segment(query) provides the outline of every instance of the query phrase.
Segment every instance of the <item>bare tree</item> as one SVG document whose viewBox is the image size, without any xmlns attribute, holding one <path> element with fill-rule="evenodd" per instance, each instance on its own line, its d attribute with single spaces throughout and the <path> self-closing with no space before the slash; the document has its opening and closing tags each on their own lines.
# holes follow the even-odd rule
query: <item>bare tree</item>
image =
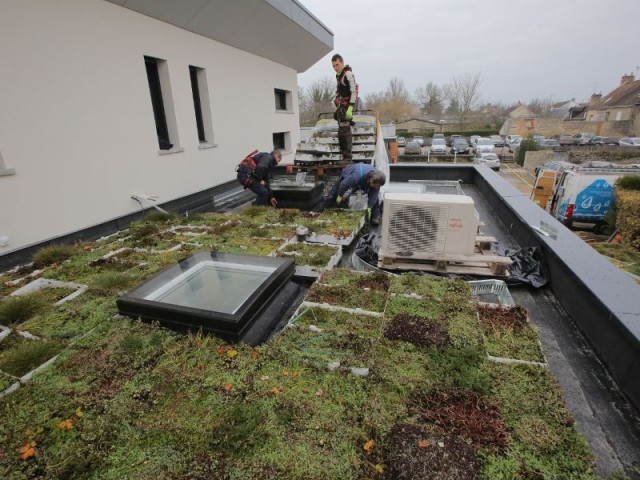
<svg viewBox="0 0 640 480">
<path fill-rule="evenodd" d="M 330 76 L 314 81 L 307 88 L 299 87 L 298 92 L 299 100 L 300 122 L 301 126 L 314 126 L 320 113 L 334 111 L 333 101 L 335 97 L 335 82 Z"/>
<path fill-rule="evenodd" d="M 468 73 L 458 76 L 454 76 L 452 80 L 445 88 L 446 96 L 451 104 L 457 104 L 458 110 L 455 114 L 461 130 L 464 129 L 469 113 L 476 107 L 480 100 L 480 93 L 479 89 L 482 79 L 480 73 L 472 74 Z"/>
<path fill-rule="evenodd" d="M 525 106 L 533 113 L 542 116 L 542 117 L 549 116 L 553 108 L 553 102 L 551 97 L 546 98 L 534 98 Z"/>
<path fill-rule="evenodd" d="M 366 108 L 375 111 L 379 111 L 382 104 L 386 102 L 387 97 L 385 92 L 372 92 L 365 97 L 365 102 Z"/>
<path fill-rule="evenodd" d="M 444 93 L 441 87 L 432 82 L 428 82 L 424 87 L 419 87 L 415 92 L 415 97 L 417 98 L 420 110 L 429 115 L 436 117 L 441 116 L 443 109 L 443 103 L 445 99 Z"/>
</svg>

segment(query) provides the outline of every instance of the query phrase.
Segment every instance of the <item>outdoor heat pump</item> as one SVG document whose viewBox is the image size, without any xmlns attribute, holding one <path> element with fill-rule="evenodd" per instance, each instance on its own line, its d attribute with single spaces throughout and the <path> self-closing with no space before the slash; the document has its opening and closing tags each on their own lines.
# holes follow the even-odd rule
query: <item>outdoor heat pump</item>
<svg viewBox="0 0 640 480">
<path fill-rule="evenodd" d="M 382 236 L 379 257 L 411 258 L 415 260 L 424 259 L 432 260 L 437 259 L 438 255 L 473 255 L 476 237 L 479 225 L 479 217 L 474 207 L 474 202 L 471 197 L 462 195 L 407 193 L 387 193 L 384 198 L 384 205 L 382 221 Z"/>
</svg>

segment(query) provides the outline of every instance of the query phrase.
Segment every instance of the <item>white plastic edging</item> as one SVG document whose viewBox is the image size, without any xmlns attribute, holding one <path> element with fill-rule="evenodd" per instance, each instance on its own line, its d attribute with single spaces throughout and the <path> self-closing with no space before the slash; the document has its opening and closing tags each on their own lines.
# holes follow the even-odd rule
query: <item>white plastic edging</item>
<svg viewBox="0 0 640 480">
<path fill-rule="evenodd" d="M 501 357 L 497 357 L 487 354 L 488 359 L 496 363 L 509 364 L 520 364 L 537 366 L 545 368 L 549 368 L 547 363 L 540 362 L 515 359 Z"/>
<path fill-rule="evenodd" d="M 1 341 L 5 338 L 11 333 L 12 329 L 3 325 L 0 325 L 0 341 Z"/>
<path fill-rule="evenodd" d="M 66 288 L 75 289 L 76 291 L 56 302 L 55 305 L 60 305 L 79 296 L 88 290 L 88 285 L 69 282 L 63 282 L 55 280 L 43 278 L 39 278 L 11 293 L 10 296 L 18 297 L 32 293 L 42 289 L 51 288 Z"/>
<path fill-rule="evenodd" d="M 358 308 L 355 309 L 351 308 L 336 306 L 325 303 L 320 303 L 304 301 L 301 306 L 312 308 L 319 308 L 324 310 L 342 312 L 354 314 L 359 315 L 371 316 L 376 317 L 384 317 L 384 313 L 380 312 L 374 312 L 365 310 Z"/>
</svg>

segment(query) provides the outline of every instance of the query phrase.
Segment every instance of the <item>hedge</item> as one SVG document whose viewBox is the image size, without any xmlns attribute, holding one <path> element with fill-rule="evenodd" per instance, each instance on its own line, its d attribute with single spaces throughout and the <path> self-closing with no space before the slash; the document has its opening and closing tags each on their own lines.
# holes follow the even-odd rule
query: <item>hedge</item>
<svg viewBox="0 0 640 480">
<path fill-rule="evenodd" d="M 617 226 L 622 238 L 622 243 L 640 252 L 640 190 L 632 190 L 618 189 L 616 195 L 616 205 L 618 209 Z"/>
<path fill-rule="evenodd" d="M 618 189 L 631 190 L 640 190 L 640 175 L 626 175 L 617 179 L 615 184 Z"/>
</svg>

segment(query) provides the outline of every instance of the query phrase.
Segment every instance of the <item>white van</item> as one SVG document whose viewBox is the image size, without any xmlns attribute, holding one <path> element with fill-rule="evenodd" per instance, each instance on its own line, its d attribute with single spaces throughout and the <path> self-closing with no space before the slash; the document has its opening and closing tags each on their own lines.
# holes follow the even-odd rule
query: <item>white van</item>
<svg viewBox="0 0 640 480">
<path fill-rule="evenodd" d="M 613 202 L 613 187 L 616 180 L 623 175 L 635 175 L 640 174 L 640 168 L 633 166 L 626 167 L 618 166 L 606 168 L 578 168 L 563 171 L 555 187 L 555 191 L 548 207 L 551 214 L 558 220 L 570 228 L 574 222 L 593 224 L 596 231 L 606 224 L 606 216 Z"/>
</svg>

